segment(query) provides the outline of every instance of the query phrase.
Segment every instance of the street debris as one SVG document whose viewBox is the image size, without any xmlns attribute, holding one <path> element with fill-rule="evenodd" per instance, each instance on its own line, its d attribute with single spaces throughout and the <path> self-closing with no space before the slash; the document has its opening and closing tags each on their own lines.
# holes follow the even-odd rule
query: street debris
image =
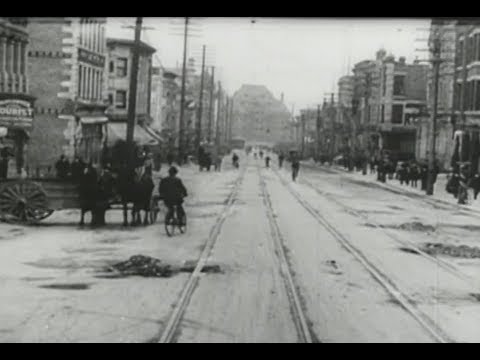
<svg viewBox="0 0 480 360">
<path fill-rule="evenodd" d="M 476 247 L 471 247 L 464 245 L 457 246 L 453 245 L 448 245 L 437 243 L 426 243 L 423 250 L 430 255 L 444 255 L 452 257 L 463 258 L 480 258 L 480 248 Z"/>
<path fill-rule="evenodd" d="M 168 264 L 164 264 L 161 260 L 146 256 L 140 255 L 134 255 L 129 260 L 115 264 L 111 266 L 106 269 L 107 272 L 117 272 L 124 276 L 131 276 L 154 277 L 170 277 L 173 273 L 172 266 Z"/>
</svg>

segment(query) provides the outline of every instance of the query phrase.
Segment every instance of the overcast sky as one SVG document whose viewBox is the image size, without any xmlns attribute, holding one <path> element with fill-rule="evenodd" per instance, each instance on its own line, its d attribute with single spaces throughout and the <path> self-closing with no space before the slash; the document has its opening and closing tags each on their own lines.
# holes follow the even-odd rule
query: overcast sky
<svg viewBox="0 0 480 360">
<path fill-rule="evenodd" d="M 376 19 L 268 18 L 192 18 L 192 36 L 189 40 L 188 56 L 196 58 L 199 68 L 201 63 L 201 48 L 204 43 L 207 47 L 207 64 L 216 66 L 215 73 L 216 77 L 231 95 L 243 84 L 262 84 L 267 86 L 278 99 L 283 91 L 289 109 L 295 103 L 295 110 L 321 102 L 327 92 L 336 91 L 336 84 L 339 77 L 351 72 L 352 66 L 357 62 L 367 59 L 373 59 L 377 50 L 382 47 L 397 58 L 404 55 L 409 63 L 417 57 L 424 59 L 428 55 L 414 50 L 426 46 L 417 40 L 428 36 L 429 19 Z M 181 64 L 183 51 L 183 18 L 144 18 L 144 27 L 154 28 L 142 31 L 142 41 L 148 43 L 157 49 L 155 60 L 166 67 L 174 67 Z M 109 37 L 133 38 L 133 30 L 124 26 L 134 25 L 135 20 L 131 18 L 108 18 L 107 33 Z"/>
</svg>

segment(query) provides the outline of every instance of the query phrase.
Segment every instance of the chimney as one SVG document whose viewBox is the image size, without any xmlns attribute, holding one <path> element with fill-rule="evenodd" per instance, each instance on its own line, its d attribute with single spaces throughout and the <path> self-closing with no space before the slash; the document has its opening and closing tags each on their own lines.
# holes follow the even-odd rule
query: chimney
<svg viewBox="0 0 480 360">
<path fill-rule="evenodd" d="M 399 58 L 399 62 L 401 65 L 405 65 L 406 63 L 406 58 L 402 56 L 402 57 Z"/>
<path fill-rule="evenodd" d="M 284 94 L 282 91 L 281 96 L 281 102 L 284 103 Z"/>
</svg>

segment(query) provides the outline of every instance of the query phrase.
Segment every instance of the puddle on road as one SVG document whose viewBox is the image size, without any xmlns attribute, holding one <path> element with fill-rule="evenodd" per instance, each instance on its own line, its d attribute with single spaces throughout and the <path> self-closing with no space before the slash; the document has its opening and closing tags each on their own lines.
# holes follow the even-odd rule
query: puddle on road
<svg viewBox="0 0 480 360">
<path fill-rule="evenodd" d="M 43 285 L 38 287 L 41 288 L 48 289 L 61 290 L 89 290 L 92 284 L 84 283 L 71 283 L 69 284 L 57 284 Z"/>
</svg>

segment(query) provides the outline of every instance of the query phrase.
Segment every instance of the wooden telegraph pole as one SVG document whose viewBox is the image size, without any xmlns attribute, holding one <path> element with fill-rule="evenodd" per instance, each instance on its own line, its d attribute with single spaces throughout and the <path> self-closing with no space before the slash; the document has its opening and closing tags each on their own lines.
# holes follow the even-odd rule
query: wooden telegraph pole
<svg viewBox="0 0 480 360">
<path fill-rule="evenodd" d="M 185 113 L 185 104 L 186 70 L 187 44 L 188 32 L 189 17 L 185 17 L 184 34 L 183 64 L 182 71 L 182 80 L 181 97 L 180 106 L 179 139 L 179 158 L 178 160 L 181 165 L 184 161 L 185 153 L 185 121 L 184 117 Z"/>
<path fill-rule="evenodd" d="M 218 153 L 220 145 L 220 122 L 221 104 L 221 100 L 222 92 L 221 83 L 219 80 L 218 85 L 218 90 L 217 109 L 216 123 L 215 140 L 215 144 L 217 149 L 217 153 Z"/>
<path fill-rule="evenodd" d="M 202 54 L 202 60 L 201 77 L 200 88 L 199 101 L 197 118 L 196 131 L 197 132 L 196 137 L 196 149 L 198 152 L 202 138 L 202 127 L 203 105 L 203 100 L 204 82 L 205 60 L 206 47 L 207 46 L 203 45 Z"/>
<path fill-rule="evenodd" d="M 130 88 L 128 108 L 128 114 L 127 133 L 126 137 L 127 143 L 127 147 L 129 151 L 129 157 L 128 161 L 130 169 L 133 169 L 134 163 L 134 148 L 133 144 L 134 138 L 134 130 L 136 122 L 136 107 L 137 89 L 138 73 L 139 57 L 140 41 L 142 25 L 142 17 L 137 17 L 136 22 L 135 29 L 135 33 L 132 64 L 131 63 L 130 82 Z"/>
<path fill-rule="evenodd" d="M 210 85 L 210 93 L 209 114 L 208 124 L 207 135 L 207 139 L 209 144 L 211 141 L 212 133 L 213 117 L 213 113 L 214 93 L 214 89 L 215 85 L 214 80 L 215 68 L 216 67 L 212 66 L 211 80 Z"/>
<path fill-rule="evenodd" d="M 317 105 L 317 110 L 316 129 L 316 155 L 317 159 L 315 160 L 319 161 L 320 157 L 320 144 L 321 120 L 321 111 L 320 104 Z"/>
<path fill-rule="evenodd" d="M 436 36 L 433 40 L 432 60 L 431 60 L 433 68 L 434 76 L 434 93 L 433 106 L 431 126 L 430 137 L 430 147 L 428 167 L 428 174 L 426 195 L 433 195 L 434 191 L 434 181 L 436 176 L 435 172 L 436 152 L 436 139 L 437 117 L 438 99 L 439 77 L 439 69 L 442 62 L 441 57 L 441 46 L 440 39 Z"/>
<path fill-rule="evenodd" d="M 303 158 L 305 154 L 305 128 L 306 122 L 305 115 L 303 112 L 301 115 L 301 156 L 303 160 Z"/>
</svg>

